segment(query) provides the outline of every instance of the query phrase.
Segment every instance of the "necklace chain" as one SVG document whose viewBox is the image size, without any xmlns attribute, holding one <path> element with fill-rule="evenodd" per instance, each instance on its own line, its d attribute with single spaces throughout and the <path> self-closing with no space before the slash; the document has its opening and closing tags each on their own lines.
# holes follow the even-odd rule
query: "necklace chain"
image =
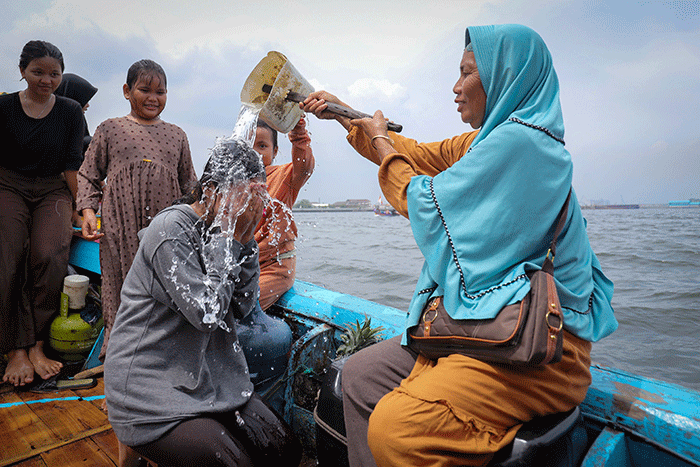
<svg viewBox="0 0 700 467">
<path fill-rule="evenodd" d="M 30 115 L 29 116 L 35 119 L 39 119 L 47 108 L 51 102 L 52 96 L 54 95 L 50 96 L 43 108 L 40 112 L 36 117 L 34 117 Z M 30 100 L 25 91 L 24 94 L 24 98 L 28 105 L 30 101 Z"/>
</svg>

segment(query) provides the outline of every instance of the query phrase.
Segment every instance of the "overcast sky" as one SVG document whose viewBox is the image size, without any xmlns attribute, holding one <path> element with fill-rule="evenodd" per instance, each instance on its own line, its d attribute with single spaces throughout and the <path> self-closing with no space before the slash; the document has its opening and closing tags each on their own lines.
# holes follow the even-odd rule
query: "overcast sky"
<svg viewBox="0 0 700 467">
<path fill-rule="evenodd" d="M 230 136 L 239 111 L 241 86 L 254 67 L 271 49 L 282 53 L 316 89 L 326 88 L 357 109 L 372 114 L 377 108 L 404 127 L 403 134 L 421 141 L 437 141 L 471 129 L 460 121 L 452 91 L 464 45 L 464 28 L 470 25 L 522 23 L 538 31 L 550 48 L 559 78 L 566 131 L 565 140 L 574 162 L 574 187 L 582 203 L 603 199 L 613 203 L 661 203 L 700 195 L 700 0 L 608 0 L 378 1 L 247 1 L 67 0 L 23 2 L 0 0 L 0 91 L 12 92 L 26 88 L 18 69 L 19 52 L 28 40 L 39 39 L 55 43 L 63 52 L 67 72 L 79 74 L 99 88 L 86 115 L 91 132 L 106 118 L 126 115 L 130 110 L 121 90 L 129 65 L 146 57 L 162 64 L 168 76 L 168 102 L 161 118 L 182 127 L 188 135 L 198 175 L 217 136 Z M 355 197 L 375 200 L 380 196 L 375 166 L 357 155 L 344 139 L 345 131 L 336 123 L 308 117 L 317 168 L 299 197 L 328 203 Z M 288 139 L 282 134 L 279 163 L 290 162 Z"/>
</svg>

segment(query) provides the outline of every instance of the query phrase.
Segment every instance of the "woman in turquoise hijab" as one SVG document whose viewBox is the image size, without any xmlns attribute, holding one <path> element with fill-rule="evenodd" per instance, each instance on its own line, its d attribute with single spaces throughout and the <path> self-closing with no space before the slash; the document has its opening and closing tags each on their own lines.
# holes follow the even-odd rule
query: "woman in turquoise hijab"
<svg viewBox="0 0 700 467">
<path fill-rule="evenodd" d="M 322 118 L 334 118 L 349 130 L 348 139 L 358 152 L 379 165 L 379 182 L 388 201 L 411 221 L 412 232 L 425 260 L 410 306 L 406 327 L 417 324 L 420 313 L 432 297 L 442 296 L 446 310 L 454 319 L 492 319 L 504 306 L 521 300 L 531 288 L 526 273 L 540 267 L 551 243 L 555 220 L 572 186 L 572 160 L 564 145 L 564 129 L 557 78 L 548 49 L 538 34 L 522 25 L 468 27 L 459 78 L 453 89 L 461 120 L 478 130 L 435 143 L 420 143 L 387 131 L 386 121 L 379 110 L 371 119 L 351 120 L 326 112 L 326 102 L 343 103 L 324 91 L 312 93 L 302 107 Z M 612 333 L 618 327 L 610 303 L 613 290 L 590 246 L 581 209 L 572 190 L 566 223 L 558 241 L 554 275 L 564 314 L 564 356 L 560 362 L 534 369 L 488 363 L 457 354 L 434 361 L 409 351 L 406 334 L 370 347 L 350 358 L 343 369 L 344 413 L 351 466 L 486 465 L 499 449 L 511 442 L 522 423 L 538 416 L 567 411 L 581 403 L 590 384 L 590 344 Z"/>
</svg>

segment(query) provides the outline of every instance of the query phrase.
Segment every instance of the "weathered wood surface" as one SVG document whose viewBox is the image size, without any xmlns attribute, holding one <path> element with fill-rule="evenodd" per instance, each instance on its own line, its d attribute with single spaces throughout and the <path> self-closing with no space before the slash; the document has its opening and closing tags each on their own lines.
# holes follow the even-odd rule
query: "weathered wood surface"
<svg viewBox="0 0 700 467">
<path fill-rule="evenodd" d="M 97 387 L 89 389 L 56 391 L 38 394 L 27 391 L 16 391 L 4 385 L 0 401 L 0 467 L 11 466 L 31 467 L 114 466 L 118 465 L 118 445 L 107 418 L 107 414 L 101 410 L 103 400 L 104 388 L 102 378 L 98 378 Z"/>
</svg>

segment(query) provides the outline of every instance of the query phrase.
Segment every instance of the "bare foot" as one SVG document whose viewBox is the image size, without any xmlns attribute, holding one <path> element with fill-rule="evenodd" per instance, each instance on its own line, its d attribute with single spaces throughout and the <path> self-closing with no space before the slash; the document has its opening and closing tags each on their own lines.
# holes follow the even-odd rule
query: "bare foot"
<svg viewBox="0 0 700 467">
<path fill-rule="evenodd" d="M 3 382 L 8 382 L 16 386 L 24 386 L 24 385 L 32 382 L 34 377 L 34 367 L 31 362 L 25 349 L 14 349 L 8 353 L 8 362 L 5 373 L 3 377 Z"/>
<path fill-rule="evenodd" d="M 29 349 L 28 353 L 29 361 L 33 364 L 35 372 L 43 379 L 47 379 L 58 374 L 63 366 L 61 362 L 49 359 L 45 355 L 43 351 L 43 341 L 37 341 L 35 345 Z"/>
</svg>

